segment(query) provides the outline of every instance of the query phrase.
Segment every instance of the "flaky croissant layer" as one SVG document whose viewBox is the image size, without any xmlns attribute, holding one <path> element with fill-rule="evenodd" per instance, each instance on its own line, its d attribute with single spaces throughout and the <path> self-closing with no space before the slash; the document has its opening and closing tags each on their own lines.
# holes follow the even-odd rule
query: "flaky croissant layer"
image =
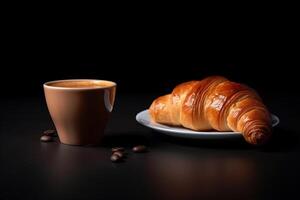
<svg viewBox="0 0 300 200">
<path fill-rule="evenodd" d="M 168 94 L 155 99 L 149 109 L 150 117 L 155 121 L 159 123 L 177 126 L 181 126 L 198 131 L 203 130 L 234 131 L 242 133 L 246 141 L 251 144 L 258 145 L 266 143 L 271 135 L 271 121 L 270 114 L 257 93 L 252 89 L 243 84 L 232 82 L 223 77 L 217 76 L 212 76 L 199 81 L 191 81 L 180 84 L 174 88 L 171 94 Z"/>
</svg>

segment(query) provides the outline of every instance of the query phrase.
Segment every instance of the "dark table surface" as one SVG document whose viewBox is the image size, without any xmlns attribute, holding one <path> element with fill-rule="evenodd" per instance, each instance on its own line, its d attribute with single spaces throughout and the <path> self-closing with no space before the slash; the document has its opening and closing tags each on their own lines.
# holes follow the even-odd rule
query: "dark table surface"
<svg viewBox="0 0 300 200">
<path fill-rule="evenodd" d="M 243 139 L 229 140 L 195 140 L 181 139 L 163 135 L 140 125 L 135 120 L 136 113 L 147 108 L 153 99 L 153 95 L 132 94 L 118 95 L 116 105 L 102 145 L 97 147 L 89 147 L 69 146 L 61 144 L 57 141 L 50 143 L 41 143 L 39 139 L 43 130 L 53 127 L 42 97 L 25 97 L 20 98 L 12 97 L 1 98 L 0 139 L 0 168 L 1 176 L 0 199 L 161 199 L 264 199 L 298 199 L 300 171 L 299 116 L 299 97 L 290 98 L 288 93 L 279 95 L 274 93 L 264 97 L 266 103 L 272 112 L 278 115 L 281 120 L 280 125 L 275 128 L 273 137 L 269 144 L 263 147 L 253 147 L 245 143 Z M 110 151 L 113 146 L 125 146 L 129 154 L 124 163 L 112 163 L 110 159 Z M 136 144 L 146 144 L 149 148 L 149 152 L 142 154 L 134 154 L 129 149 Z"/>
</svg>

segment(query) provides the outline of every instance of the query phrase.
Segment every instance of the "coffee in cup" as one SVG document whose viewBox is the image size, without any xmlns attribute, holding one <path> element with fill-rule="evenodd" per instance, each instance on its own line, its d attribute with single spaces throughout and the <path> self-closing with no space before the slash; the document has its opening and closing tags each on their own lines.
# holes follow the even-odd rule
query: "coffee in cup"
<svg viewBox="0 0 300 200">
<path fill-rule="evenodd" d="M 103 137 L 105 128 L 108 121 L 114 105 L 116 89 L 116 83 L 111 81 L 101 80 L 79 79 L 74 79 L 72 80 L 61 80 L 48 82 L 44 84 L 44 89 L 47 106 L 52 119 L 57 131 L 60 141 L 65 144 L 76 145 L 98 145 Z"/>
</svg>

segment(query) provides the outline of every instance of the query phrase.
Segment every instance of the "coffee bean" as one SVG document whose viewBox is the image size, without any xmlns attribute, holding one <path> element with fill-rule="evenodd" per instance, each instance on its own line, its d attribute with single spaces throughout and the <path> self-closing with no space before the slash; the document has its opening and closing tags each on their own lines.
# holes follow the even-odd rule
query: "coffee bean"
<svg viewBox="0 0 300 200">
<path fill-rule="evenodd" d="M 43 142 L 49 142 L 53 141 L 53 138 L 52 137 L 47 135 L 42 135 L 44 136 L 41 136 L 40 140 Z"/>
<path fill-rule="evenodd" d="M 118 152 L 116 151 L 123 152 L 126 150 L 122 147 L 114 147 L 113 149 L 112 147 L 112 152 Z"/>
<path fill-rule="evenodd" d="M 43 133 L 44 135 L 51 136 L 57 136 L 56 131 L 57 130 L 50 129 L 49 130 L 45 130 Z"/>
<path fill-rule="evenodd" d="M 140 153 L 145 152 L 147 151 L 147 147 L 143 145 L 139 145 L 134 147 L 133 147 L 132 151 L 136 153 Z"/>
<path fill-rule="evenodd" d="M 112 162 L 117 162 L 121 161 L 121 157 L 118 155 L 114 153 L 115 154 L 112 154 L 110 158 Z"/>
<path fill-rule="evenodd" d="M 113 155 L 117 155 L 118 156 L 121 158 L 125 157 L 123 156 L 125 155 L 121 152 L 119 151 L 117 151 L 113 153 Z"/>
</svg>

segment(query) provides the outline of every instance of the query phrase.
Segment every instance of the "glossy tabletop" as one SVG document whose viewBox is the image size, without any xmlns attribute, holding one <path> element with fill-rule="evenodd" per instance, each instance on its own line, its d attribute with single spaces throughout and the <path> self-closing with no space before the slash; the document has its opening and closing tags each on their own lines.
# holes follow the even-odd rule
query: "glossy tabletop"
<svg viewBox="0 0 300 200">
<path fill-rule="evenodd" d="M 43 131 L 52 127 L 51 121 L 43 97 L 1 98 L 0 103 L 1 112 L 0 119 L 0 168 L 1 176 L 0 199 L 157 199 L 161 200 L 172 199 L 297 199 L 299 187 L 300 168 L 299 119 L 298 115 L 299 107 L 291 104 L 288 96 L 273 98 L 272 94 L 266 97 L 266 102 L 273 113 L 280 117 L 281 123 L 275 128 L 273 138 L 269 144 L 263 147 L 253 147 L 245 143 L 242 138 L 224 140 L 184 139 L 164 135 L 142 126 L 135 121 L 135 115 L 148 107 L 155 96 L 148 94 L 128 94 L 117 96 L 116 105 L 103 142 L 101 146 L 92 147 L 69 146 L 61 144 L 57 141 L 50 143 L 41 143 L 39 139 Z M 127 158 L 122 163 L 114 163 L 110 162 L 111 147 L 124 146 L 128 153 Z M 132 153 L 131 148 L 137 144 L 146 144 L 150 150 L 146 153 L 140 154 Z"/>
</svg>

